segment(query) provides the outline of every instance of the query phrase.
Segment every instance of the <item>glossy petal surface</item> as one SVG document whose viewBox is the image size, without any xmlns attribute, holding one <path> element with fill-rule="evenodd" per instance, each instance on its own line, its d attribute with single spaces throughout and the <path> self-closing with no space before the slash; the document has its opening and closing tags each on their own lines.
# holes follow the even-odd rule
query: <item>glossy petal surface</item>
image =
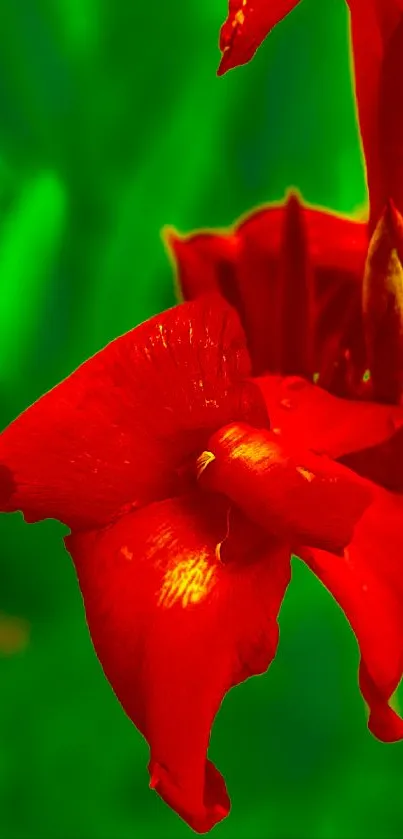
<svg viewBox="0 0 403 839">
<path fill-rule="evenodd" d="M 266 423 L 259 393 L 254 386 L 243 381 L 250 368 L 244 337 L 235 313 L 219 296 L 206 297 L 199 301 L 176 307 L 156 317 L 114 341 L 26 411 L 3 432 L 0 438 L 0 501 L 3 511 L 22 510 L 28 522 L 52 516 L 78 529 L 102 525 L 123 510 L 180 492 L 186 482 L 186 463 L 194 452 L 202 451 L 211 432 L 232 419 L 254 417 L 259 424 Z"/>
<path fill-rule="evenodd" d="M 300 378 L 290 377 L 265 376 L 256 380 L 262 391 L 271 420 L 271 426 L 278 431 L 285 440 L 298 441 L 300 445 L 317 452 L 325 454 L 334 459 L 342 459 L 348 465 L 347 455 L 358 453 L 367 449 L 376 450 L 378 446 L 388 444 L 396 447 L 395 452 L 397 457 L 401 449 L 401 437 L 400 430 L 403 426 L 403 407 L 341 399 Z M 384 480 L 387 480 L 387 469 L 385 468 Z"/>
<path fill-rule="evenodd" d="M 324 548 L 339 553 L 350 542 L 355 524 L 371 501 L 372 496 L 365 483 L 352 472 L 327 457 L 322 457 L 300 446 L 297 435 L 293 440 L 271 431 L 254 429 L 244 424 L 233 424 L 216 432 L 207 444 L 214 459 L 207 463 L 200 476 L 201 484 L 230 498 L 249 518 L 275 537 L 287 540 L 295 553 L 301 543 Z"/>
<path fill-rule="evenodd" d="M 265 671 L 274 657 L 278 640 L 277 616 L 290 576 L 289 550 L 240 519 L 231 550 L 232 521 L 227 500 L 206 494 L 203 504 L 199 493 L 153 504 L 146 509 L 126 515 L 104 531 L 68 537 L 66 543 L 76 565 L 92 639 L 106 675 L 128 715 L 149 742 L 151 785 L 197 832 L 205 832 L 228 813 L 230 804 L 222 777 L 206 758 L 211 726 L 226 690 L 249 676 Z M 228 541 L 224 563 L 219 550 Z"/>
</svg>

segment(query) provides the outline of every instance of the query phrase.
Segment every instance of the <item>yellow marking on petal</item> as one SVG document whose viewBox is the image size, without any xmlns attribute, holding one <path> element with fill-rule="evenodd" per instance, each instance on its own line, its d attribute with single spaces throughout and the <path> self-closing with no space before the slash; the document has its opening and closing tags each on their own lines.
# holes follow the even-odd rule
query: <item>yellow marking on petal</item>
<svg viewBox="0 0 403 839">
<path fill-rule="evenodd" d="M 232 25 L 235 29 L 238 25 L 243 25 L 243 24 L 245 20 L 245 15 L 241 8 L 235 15 L 234 18 Z"/>
<path fill-rule="evenodd" d="M 312 482 L 314 480 L 315 476 L 313 473 L 303 467 L 296 467 L 296 469 L 308 482 Z"/>
<path fill-rule="evenodd" d="M 194 554 L 188 554 L 185 558 L 178 561 L 166 570 L 158 600 L 158 605 L 170 608 L 176 603 L 180 603 L 185 608 L 191 604 L 195 604 L 205 599 L 212 589 L 215 583 L 216 565 L 212 563 L 208 552 Z"/>
<path fill-rule="evenodd" d="M 215 460 L 215 456 L 212 452 L 208 451 L 204 451 L 198 458 L 196 464 L 196 471 L 197 479 L 199 479 L 202 474 L 209 465 L 211 463 Z"/>
<path fill-rule="evenodd" d="M 286 458 L 281 453 L 278 448 L 278 443 L 272 443 L 269 444 L 265 441 L 254 440 L 247 443 L 240 443 L 233 448 L 229 453 L 230 460 L 240 460 L 248 463 L 252 463 L 256 469 L 262 464 L 264 468 L 273 457 L 276 463 L 285 462 Z"/>
<path fill-rule="evenodd" d="M 169 348 L 166 339 L 166 332 L 164 327 L 162 324 L 158 324 L 158 330 L 161 337 L 161 341 L 164 348 L 165 349 Z"/>
<path fill-rule="evenodd" d="M 133 556 L 133 552 L 130 551 L 128 547 L 129 546 L 122 546 L 120 550 L 120 552 L 128 561 L 132 560 Z"/>
</svg>

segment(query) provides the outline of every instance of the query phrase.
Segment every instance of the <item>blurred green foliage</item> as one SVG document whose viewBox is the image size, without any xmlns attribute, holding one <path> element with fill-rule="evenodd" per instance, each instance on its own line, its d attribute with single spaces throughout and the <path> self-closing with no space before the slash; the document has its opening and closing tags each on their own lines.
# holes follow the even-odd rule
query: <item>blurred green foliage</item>
<svg viewBox="0 0 403 839">
<path fill-rule="evenodd" d="M 365 187 L 350 83 L 346 12 L 342 0 L 305 0 L 271 36 L 250 65 L 217 80 L 217 32 L 226 12 L 226 0 L 174 0 L 152 3 L 124 0 L 0 0 L 0 410 L 2 426 L 107 341 L 174 302 L 171 271 L 160 240 L 160 228 L 168 222 L 181 229 L 228 224 L 253 205 L 282 197 L 288 185 L 297 185 L 307 200 L 351 213 L 364 204 Z M 25 619 L 31 625 L 28 647 L 0 656 L 0 839 L 179 839 L 192 833 L 147 787 L 145 743 L 125 717 L 104 678 L 89 641 L 76 579 L 61 541 L 64 529 L 54 521 L 28 527 L 18 515 L 1 520 L 0 613 Z M 293 582 L 281 614 L 282 639 L 278 656 L 269 673 L 231 691 L 219 713 L 212 737 L 211 755 L 226 776 L 234 805 L 230 818 L 214 831 L 218 839 L 397 839 L 403 835 L 402 773 L 403 745 L 383 746 L 369 736 L 356 679 L 358 651 L 344 617 L 316 580 L 295 561 Z"/>
</svg>

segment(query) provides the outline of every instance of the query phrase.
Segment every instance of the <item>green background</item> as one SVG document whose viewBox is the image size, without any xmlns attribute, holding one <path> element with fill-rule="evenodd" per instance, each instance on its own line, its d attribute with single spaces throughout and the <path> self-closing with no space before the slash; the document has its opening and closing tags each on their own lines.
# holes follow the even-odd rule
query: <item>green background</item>
<svg viewBox="0 0 403 839">
<path fill-rule="evenodd" d="M 160 240 L 160 228 L 168 222 L 185 231 L 202 226 L 226 225 L 254 205 L 282 196 L 289 185 L 297 185 L 307 200 L 352 213 L 365 202 L 365 188 L 350 84 L 346 13 L 343 0 L 307 0 L 272 34 L 251 65 L 216 79 L 218 29 L 226 12 L 226 0 L 0 0 L 0 412 L 3 425 L 106 342 L 174 301 L 171 270 Z M 0 658 L 0 839 L 137 839 L 192 836 L 191 832 L 147 787 L 147 746 L 126 718 L 104 678 L 89 642 L 77 582 L 61 541 L 64 529 L 54 521 L 27 527 L 18 515 L 1 520 L 0 612 L 28 620 L 31 630 L 26 650 Z M 389 839 L 403 836 L 403 745 L 382 746 L 367 733 L 364 707 L 356 686 L 357 648 L 344 617 L 318 582 L 295 561 L 293 583 L 282 610 L 280 652 L 268 675 L 254 679 L 231 692 L 219 713 L 212 737 L 211 755 L 226 777 L 234 806 L 230 818 L 215 830 L 216 839 Z"/>
</svg>

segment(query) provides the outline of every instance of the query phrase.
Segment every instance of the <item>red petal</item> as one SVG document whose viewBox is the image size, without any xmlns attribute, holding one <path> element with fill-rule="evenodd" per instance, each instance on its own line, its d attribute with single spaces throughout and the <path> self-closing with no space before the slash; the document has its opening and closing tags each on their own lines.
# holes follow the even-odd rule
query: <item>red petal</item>
<svg viewBox="0 0 403 839">
<path fill-rule="evenodd" d="M 402 0 L 394 0 L 394 10 L 395 19 L 399 21 L 387 45 L 381 79 L 379 120 L 380 142 L 380 151 L 383 168 L 384 188 L 386 197 L 393 199 L 398 209 L 403 213 L 403 112 L 402 108 L 403 92 L 403 4 Z"/>
<path fill-rule="evenodd" d="M 357 96 L 360 125 L 366 159 L 371 208 L 372 229 L 378 221 L 387 198 L 393 198 L 398 208 L 403 212 L 403 123 L 402 110 L 399 106 L 403 93 L 403 0 L 348 0 L 351 12 L 353 53 Z"/>
<path fill-rule="evenodd" d="M 227 20 L 223 25 L 220 34 L 220 49 L 223 54 L 217 75 L 223 74 L 234 67 L 247 63 L 253 56 L 258 48 L 269 33 L 297 4 L 300 0 L 229 0 L 229 12 Z"/>
<path fill-rule="evenodd" d="M 228 496 L 250 519 L 275 536 L 289 541 L 294 553 L 300 544 L 307 544 L 339 553 L 351 540 L 354 526 L 372 499 L 366 484 L 349 470 L 331 460 L 304 449 L 294 440 L 283 441 L 281 436 L 269 431 L 254 429 L 243 424 L 233 424 L 215 433 L 208 442 L 209 458 L 202 463 L 200 478 L 203 486 Z"/>
<path fill-rule="evenodd" d="M 391 491 L 403 493 L 403 428 L 401 428 L 385 441 L 356 452 L 350 453 L 341 458 L 340 461 L 358 474 Z"/>
<path fill-rule="evenodd" d="M 326 454 L 335 459 L 379 445 L 388 440 L 395 440 L 398 446 L 397 433 L 403 425 L 403 407 L 383 405 L 374 403 L 340 399 L 300 378 L 292 377 L 285 378 L 273 376 L 266 376 L 255 380 L 259 385 L 264 396 L 272 427 L 278 430 L 285 440 L 298 441 L 300 445 L 318 452 Z"/>
<path fill-rule="evenodd" d="M 366 223 L 338 215 L 325 210 L 304 204 L 304 217 L 308 236 L 310 257 L 316 267 L 323 269 L 331 269 L 342 273 L 347 272 L 356 277 L 356 283 L 360 283 L 364 266 L 368 243 Z M 284 225 L 285 203 L 278 205 L 268 205 L 247 215 L 238 226 L 238 232 L 249 244 L 251 248 L 257 247 L 268 252 L 272 251 L 278 256 L 282 244 Z"/>
<path fill-rule="evenodd" d="M 278 366 L 278 319 L 277 315 L 280 257 L 284 242 L 285 220 L 285 204 L 268 206 L 250 214 L 227 234 L 201 233 L 184 237 L 169 235 L 167 239 L 177 265 L 178 281 L 185 299 L 195 299 L 204 291 L 215 288 L 237 309 L 246 332 L 254 373 L 258 375 L 269 370 L 273 371 Z M 358 355 L 362 344 L 361 305 L 361 284 L 368 244 L 366 225 L 316 209 L 303 207 L 309 258 L 314 270 L 315 322 L 315 371 L 321 371 L 327 387 L 332 385 L 333 368 L 341 347 L 354 347 L 354 358 Z M 344 340 L 341 334 L 341 323 L 347 312 Z"/>
<path fill-rule="evenodd" d="M 277 288 L 278 301 L 274 316 L 278 326 L 278 339 L 276 371 L 286 375 L 291 374 L 312 377 L 315 371 L 312 367 L 313 359 L 313 324 L 314 288 L 313 266 L 310 259 L 309 244 L 305 219 L 304 207 L 297 194 L 291 193 L 285 207 L 283 235 L 278 269 Z"/>
<path fill-rule="evenodd" d="M 388 704 L 399 683 L 403 673 L 403 577 L 401 568 L 403 499 L 380 491 L 378 498 L 368 509 L 356 527 L 353 539 L 343 557 L 336 557 L 321 551 L 303 553 L 303 558 L 333 595 L 344 611 L 357 637 L 361 650 L 360 687 L 370 709 L 369 728 L 375 736 L 384 741 L 391 741 L 403 738 L 403 722 Z"/>
<path fill-rule="evenodd" d="M 389 201 L 376 227 L 370 244 L 363 286 L 363 310 L 368 363 L 371 373 L 371 394 L 374 401 L 399 404 L 403 391 L 403 269 L 398 253 L 403 253 L 402 217 Z"/>
<path fill-rule="evenodd" d="M 232 278 L 232 273 L 235 267 L 241 243 L 236 235 L 232 233 L 224 234 L 203 232 L 193 234 L 188 237 L 183 237 L 170 227 L 163 231 L 163 237 L 168 253 L 172 257 L 177 274 L 179 296 L 185 300 L 194 300 L 204 293 L 219 291 L 223 293 L 221 286 L 226 277 Z"/>
<path fill-rule="evenodd" d="M 156 503 L 143 510 L 125 516 L 104 531 L 69 537 L 66 542 L 76 565 L 93 642 L 107 677 L 128 715 L 150 743 L 151 786 L 198 832 L 207 831 L 227 814 L 230 806 L 223 779 L 206 757 L 212 723 L 226 691 L 234 684 L 254 674 L 265 671 L 274 657 L 278 640 L 277 616 L 290 576 L 290 559 L 288 549 L 271 543 L 260 533 L 260 549 L 237 536 L 235 560 L 227 552 L 225 565 L 220 559 L 220 548 L 232 530 L 228 502 L 213 496 L 204 498 L 198 492 L 191 496 Z"/>
<path fill-rule="evenodd" d="M 50 517 L 59 519 L 72 527 L 81 529 L 105 523 L 126 507 L 133 508 L 182 491 L 187 458 L 200 453 L 212 431 L 234 418 L 245 418 L 253 414 L 259 423 L 264 421 L 261 396 L 255 386 L 242 382 L 250 368 L 242 331 L 234 311 L 217 295 L 177 307 L 156 317 L 113 342 L 30 408 L 5 430 L 0 438 L 0 496 L 2 511 L 22 510 L 29 521 Z"/>
</svg>

